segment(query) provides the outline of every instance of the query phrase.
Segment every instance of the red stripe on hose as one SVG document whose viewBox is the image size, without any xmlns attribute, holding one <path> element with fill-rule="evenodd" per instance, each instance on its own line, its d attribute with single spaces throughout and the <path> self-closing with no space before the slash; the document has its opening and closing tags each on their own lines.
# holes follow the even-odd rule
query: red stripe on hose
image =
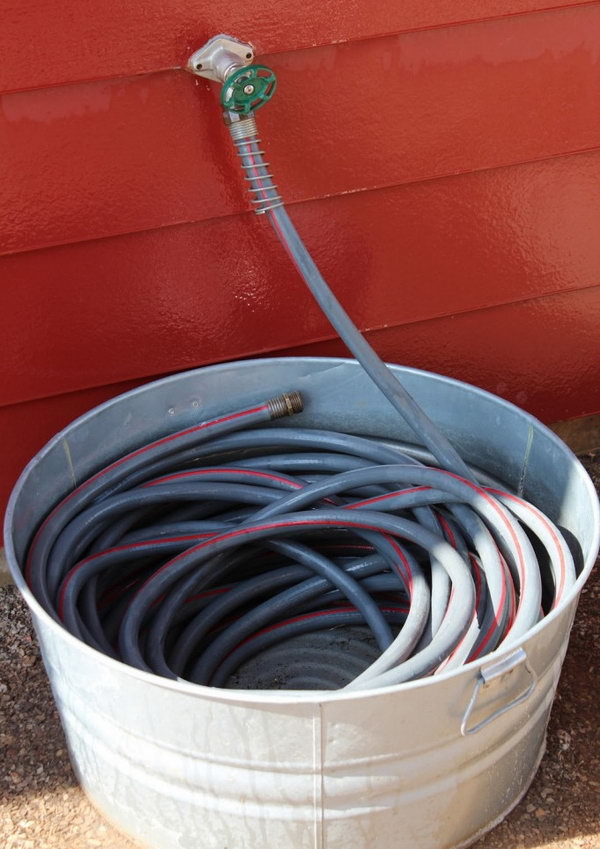
<svg viewBox="0 0 600 849">
<path fill-rule="evenodd" d="M 478 606 L 481 599 L 482 580 L 481 579 L 481 570 L 477 558 L 473 554 L 469 553 L 469 559 L 472 565 L 472 568 L 475 580 L 476 600 L 476 610 Z"/>
<path fill-rule="evenodd" d="M 247 535 L 256 531 L 266 531 L 279 528 L 312 527 L 350 527 L 382 533 L 380 528 L 373 526 L 356 522 L 344 522 L 329 520 L 297 520 L 292 522 L 283 521 L 233 530 L 212 539 L 182 553 L 166 563 L 145 582 L 141 589 L 162 572 L 187 555 L 201 550 L 209 545 L 241 536 Z"/>
<path fill-rule="evenodd" d="M 553 526 L 542 512 L 528 502 L 515 496 L 510 493 L 505 492 L 488 487 L 486 487 L 487 491 L 496 495 L 500 495 L 510 500 L 516 501 L 531 512 L 535 514 L 545 526 L 550 534 L 559 554 L 560 581 L 552 607 L 554 608 L 562 596 L 566 580 L 566 565 L 560 541 L 556 534 Z"/>
<path fill-rule="evenodd" d="M 30 581 L 31 561 L 33 552 L 41 534 L 49 522 L 63 506 L 67 503 L 77 494 L 85 490 L 90 484 L 104 475 L 110 470 L 119 466 L 129 459 L 144 453 L 152 448 L 166 443 L 173 440 L 207 428 L 212 426 L 230 421 L 262 411 L 268 410 L 268 405 L 264 404 L 259 406 L 200 424 L 186 430 L 169 435 L 146 445 L 115 461 L 85 481 L 70 493 L 50 512 L 37 531 L 29 549 L 26 564 L 25 573 L 26 581 Z"/>
<path fill-rule="evenodd" d="M 214 467 L 216 468 L 210 469 L 192 470 L 184 472 L 176 473 L 163 477 L 147 483 L 143 484 L 143 488 L 154 486 L 173 480 L 194 476 L 206 475 L 224 472 L 226 473 L 260 477 L 279 482 L 284 483 L 296 489 L 304 488 L 302 484 L 268 473 L 242 469 Z"/>
<path fill-rule="evenodd" d="M 431 490 L 432 487 L 428 486 L 418 486 L 385 494 L 348 505 L 347 505 L 346 509 L 356 509 L 371 504 L 377 503 L 393 497 L 407 493 L 414 493 L 414 492 Z"/>
<path fill-rule="evenodd" d="M 192 541 L 214 536 L 214 533 L 204 533 L 200 534 L 190 535 L 170 538 L 160 538 L 152 540 L 148 540 L 115 547 L 90 556 L 80 561 L 72 568 L 64 579 L 60 591 L 57 610 L 60 619 L 62 620 L 64 611 L 64 602 L 67 589 L 71 581 L 77 572 L 86 564 L 107 554 L 129 550 L 159 543 L 166 543 Z"/>
<path fill-rule="evenodd" d="M 503 511 L 493 498 L 484 489 L 454 473 L 444 469 L 435 469 L 438 473 L 446 475 L 466 484 L 478 494 L 480 494 L 492 507 L 499 516 L 503 523 L 507 528 L 517 552 L 517 565 L 521 587 L 521 598 L 525 593 L 526 577 L 523 551 L 517 537 L 511 524 L 506 517 Z"/>
</svg>

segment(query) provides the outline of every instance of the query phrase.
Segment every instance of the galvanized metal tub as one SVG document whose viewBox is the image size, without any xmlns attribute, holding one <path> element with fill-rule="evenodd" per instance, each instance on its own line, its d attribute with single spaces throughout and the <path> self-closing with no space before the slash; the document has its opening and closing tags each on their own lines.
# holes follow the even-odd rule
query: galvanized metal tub
<svg viewBox="0 0 600 849">
<path fill-rule="evenodd" d="M 518 489 L 572 536 L 580 550 L 581 577 L 563 603 L 532 630 L 520 644 L 446 674 L 381 690 L 319 695 L 213 689 L 171 681 L 140 672 L 101 655 L 69 635 L 43 612 L 24 583 L 20 566 L 31 532 L 53 502 L 94 469 L 142 442 L 210 416 L 293 388 L 306 395 L 307 409 L 295 423 L 410 441 L 414 437 L 355 362 L 335 359 L 296 358 L 225 364 L 184 373 L 141 387 L 92 410 L 55 437 L 26 467 L 12 494 L 5 521 L 6 550 L 13 577 L 29 605 L 77 774 L 93 803 L 124 832 L 155 849 L 264 849 L 269 846 L 290 849 L 443 849 L 467 844 L 502 819 L 524 794 L 543 754 L 545 731 L 579 595 L 598 551 L 600 522 L 597 497 L 586 472 L 568 448 L 537 420 L 505 401 L 464 383 L 412 369 L 393 367 L 405 385 L 455 443 L 465 459 Z"/>
</svg>

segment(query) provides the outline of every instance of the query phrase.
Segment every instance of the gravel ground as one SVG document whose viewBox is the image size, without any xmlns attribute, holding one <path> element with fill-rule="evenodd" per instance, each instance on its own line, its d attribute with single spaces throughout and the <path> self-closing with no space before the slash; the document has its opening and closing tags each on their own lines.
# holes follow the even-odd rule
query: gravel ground
<svg viewBox="0 0 600 849">
<path fill-rule="evenodd" d="M 0 837 L 6 849 L 93 849 L 130 849 L 134 846 L 103 821 L 78 787 L 68 759 L 64 739 L 25 607 L 12 586 L 0 587 L 0 745 L 3 767 L 0 779 Z M 559 849 L 600 849 L 600 715 L 597 678 L 600 655 L 600 568 L 596 568 L 583 592 L 549 728 L 547 753 L 530 791 L 513 813 L 495 830 L 477 843 L 477 849 L 533 849 L 544 846 Z M 600 490 L 600 453 L 582 457 Z"/>
</svg>

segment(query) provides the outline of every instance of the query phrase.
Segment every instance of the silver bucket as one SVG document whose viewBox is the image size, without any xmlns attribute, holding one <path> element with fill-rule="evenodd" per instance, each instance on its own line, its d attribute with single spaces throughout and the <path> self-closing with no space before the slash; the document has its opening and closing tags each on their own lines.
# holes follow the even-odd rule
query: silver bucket
<svg viewBox="0 0 600 849">
<path fill-rule="evenodd" d="M 581 575 L 565 599 L 517 645 L 440 676 L 373 691 L 333 692 L 323 695 L 214 689 L 158 678 L 109 659 L 75 639 L 46 615 L 26 587 L 21 571 L 25 549 L 35 527 L 55 501 L 97 468 L 138 445 L 206 418 L 295 388 L 304 393 L 307 410 L 293 424 L 409 441 L 415 438 L 356 363 L 337 359 L 288 358 L 225 364 L 180 374 L 139 388 L 90 411 L 55 437 L 28 465 L 12 493 L 5 522 L 5 544 L 12 575 L 30 608 L 77 774 L 90 799 L 119 829 L 155 849 L 323 849 L 444 849 L 467 844 L 500 821 L 525 793 L 543 754 L 546 728 L 578 599 L 597 554 L 600 528 L 598 501 L 590 479 L 571 451 L 536 419 L 501 399 L 464 383 L 412 369 L 393 367 L 401 380 L 467 460 L 523 494 L 563 528 L 579 552 Z"/>
</svg>

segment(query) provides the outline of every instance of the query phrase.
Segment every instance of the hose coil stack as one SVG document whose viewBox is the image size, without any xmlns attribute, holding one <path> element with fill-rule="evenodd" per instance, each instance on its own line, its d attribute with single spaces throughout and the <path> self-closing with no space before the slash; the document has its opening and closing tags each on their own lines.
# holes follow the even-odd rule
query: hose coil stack
<svg viewBox="0 0 600 849">
<path fill-rule="evenodd" d="M 272 426 L 271 420 L 301 412 L 299 393 L 291 393 L 247 409 L 238 410 L 143 446 L 93 475 L 58 504 L 39 529 L 29 551 L 27 573 L 32 589 L 45 608 L 77 637 L 106 654 L 156 674 L 216 686 L 236 686 L 236 675 L 250 660 L 263 657 L 258 684 L 298 689 L 369 688 L 393 684 L 453 668 L 519 638 L 558 602 L 575 580 L 574 561 L 559 531 L 538 509 L 514 495 L 418 462 L 410 448 L 331 431 Z M 340 646 L 334 647 L 344 628 L 350 628 Z"/>
</svg>

